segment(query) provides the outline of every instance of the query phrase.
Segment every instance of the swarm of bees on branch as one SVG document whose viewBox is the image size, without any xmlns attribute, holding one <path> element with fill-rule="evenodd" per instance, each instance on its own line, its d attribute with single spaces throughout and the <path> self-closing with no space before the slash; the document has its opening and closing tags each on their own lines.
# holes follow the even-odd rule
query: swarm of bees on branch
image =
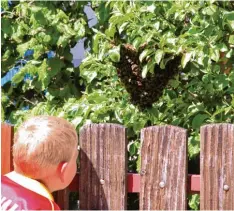
<svg viewBox="0 0 234 211">
<path fill-rule="evenodd" d="M 137 51 L 132 45 L 128 44 L 122 44 L 120 48 L 120 59 L 118 63 L 113 63 L 117 70 L 118 75 L 125 87 L 128 93 L 130 93 L 131 101 L 134 105 L 136 105 L 141 109 L 150 108 L 154 102 L 155 102 L 163 95 L 163 90 L 167 85 L 169 80 L 173 78 L 179 71 L 180 58 L 176 57 L 168 62 L 165 67 L 165 69 L 160 69 L 159 65 L 155 64 L 154 70 L 154 74 L 148 72 L 145 78 L 142 77 L 142 65 L 139 59 L 139 54 L 140 56 L 141 51 Z"/>
</svg>

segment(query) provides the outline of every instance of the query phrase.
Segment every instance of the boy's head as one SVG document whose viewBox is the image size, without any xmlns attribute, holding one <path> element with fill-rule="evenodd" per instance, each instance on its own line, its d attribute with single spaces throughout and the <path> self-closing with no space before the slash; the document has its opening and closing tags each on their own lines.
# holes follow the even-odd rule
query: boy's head
<svg viewBox="0 0 234 211">
<path fill-rule="evenodd" d="M 67 121 L 61 118 L 50 116 L 37 116 L 29 119 L 20 126 L 14 138 L 13 155 L 14 167 L 16 172 L 37 180 L 47 181 L 53 178 L 54 183 L 62 183 L 57 185 L 57 189 L 61 189 L 65 187 L 70 183 L 76 172 L 76 161 L 78 154 L 77 148 L 78 140 L 77 134 L 75 128 Z"/>
</svg>

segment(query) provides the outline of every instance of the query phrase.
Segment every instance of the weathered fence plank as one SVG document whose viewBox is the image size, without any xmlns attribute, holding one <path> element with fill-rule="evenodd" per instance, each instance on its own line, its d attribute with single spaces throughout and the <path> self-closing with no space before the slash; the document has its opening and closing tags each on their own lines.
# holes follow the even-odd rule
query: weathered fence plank
<svg viewBox="0 0 234 211">
<path fill-rule="evenodd" d="M 172 126 L 155 126 L 142 129 L 141 134 L 142 145 L 141 154 L 141 179 L 140 202 L 140 210 L 187 210 L 187 204 L 186 198 L 187 188 L 187 131 L 181 128 Z"/>
<path fill-rule="evenodd" d="M 12 126 L 7 124 L 3 124 L 2 122 L 1 127 L 1 164 L 1 174 L 3 175 L 7 173 L 8 173 L 13 170 L 13 165 L 12 148 L 13 143 L 14 127 Z"/>
<path fill-rule="evenodd" d="M 116 124 L 91 124 L 83 127 L 80 132 L 80 183 L 79 181 L 80 187 L 79 193 L 80 199 L 80 210 L 122 210 L 126 209 L 127 199 L 127 185 L 126 183 L 127 179 L 126 175 L 127 169 L 127 146 L 126 131 L 124 127 Z"/>
<path fill-rule="evenodd" d="M 200 202 L 201 210 L 234 210 L 234 124 L 212 124 L 201 127 L 201 152 L 200 156 L 201 176 L 201 181 Z"/>
<path fill-rule="evenodd" d="M 61 210 L 68 210 L 69 208 L 69 192 L 70 194 L 69 188 L 65 188 L 65 189 L 54 192 L 53 195 L 55 201 L 59 206 Z"/>
</svg>

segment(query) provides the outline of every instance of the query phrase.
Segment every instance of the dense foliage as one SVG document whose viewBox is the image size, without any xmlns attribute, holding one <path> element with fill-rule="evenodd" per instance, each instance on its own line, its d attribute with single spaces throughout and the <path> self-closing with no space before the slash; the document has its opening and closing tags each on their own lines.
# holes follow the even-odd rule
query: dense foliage
<svg viewBox="0 0 234 211">
<path fill-rule="evenodd" d="M 91 6 L 95 11 L 98 18 L 98 23 L 95 28 L 89 29 L 86 16 L 83 9 L 87 2 L 41 2 L 35 1 L 23 2 L 15 2 L 9 7 L 7 2 L 2 2 L 3 13 L 2 18 L 2 77 L 19 59 L 28 61 L 13 78 L 11 84 L 7 84 L 2 87 L 2 110 L 4 114 L 4 120 L 8 120 L 12 123 L 18 125 L 30 115 L 46 114 L 64 117 L 73 123 L 78 129 L 83 125 L 90 122 L 98 123 L 103 122 L 109 122 L 121 124 L 128 128 L 129 148 L 129 170 L 136 172 L 139 168 L 138 155 L 140 131 L 143 127 L 162 124 L 172 124 L 188 129 L 189 135 L 189 158 L 194 160 L 199 154 L 199 127 L 205 123 L 234 122 L 234 24 L 234 2 L 200 1 L 169 1 L 157 2 L 147 1 L 143 2 L 131 1 L 92 1 Z M 73 68 L 70 48 L 76 44 L 77 40 L 86 36 L 86 45 L 92 48 L 78 68 Z M 193 198 L 189 203 L 192 208 L 197 209 L 197 199 Z M 28 50 L 34 50 L 30 55 L 24 53 Z M 54 56 L 47 56 L 50 51 L 54 52 Z"/>
</svg>

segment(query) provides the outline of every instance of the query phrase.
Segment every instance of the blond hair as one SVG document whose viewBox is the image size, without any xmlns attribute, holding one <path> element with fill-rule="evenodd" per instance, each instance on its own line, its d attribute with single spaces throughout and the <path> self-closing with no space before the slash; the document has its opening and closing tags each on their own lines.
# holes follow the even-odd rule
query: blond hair
<svg viewBox="0 0 234 211">
<path fill-rule="evenodd" d="M 61 162 L 66 162 L 70 161 L 72 155 L 76 146 L 77 148 L 78 139 L 77 134 L 75 129 L 69 122 L 64 119 L 52 116 L 37 116 L 29 119 L 22 124 L 19 128 L 14 138 L 13 153 L 14 167 L 16 172 L 23 174 L 30 177 L 34 179 L 42 179 L 51 168 L 57 165 Z"/>
</svg>

